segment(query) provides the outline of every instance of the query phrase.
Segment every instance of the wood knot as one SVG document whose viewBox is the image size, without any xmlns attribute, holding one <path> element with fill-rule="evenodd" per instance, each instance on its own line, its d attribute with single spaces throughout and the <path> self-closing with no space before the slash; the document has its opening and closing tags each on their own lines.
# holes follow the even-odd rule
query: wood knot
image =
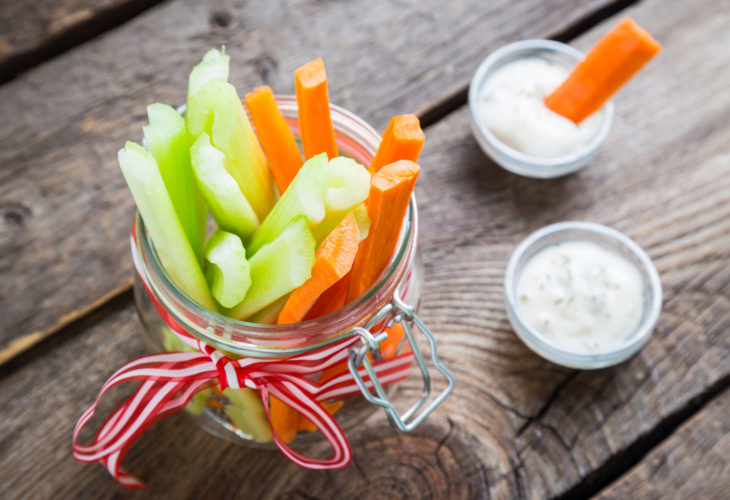
<svg viewBox="0 0 730 500">
<path fill-rule="evenodd" d="M 226 28 L 231 25 L 233 18 L 230 12 L 222 10 L 218 10 L 211 13 L 210 18 L 210 23 L 215 26 Z"/>
<path fill-rule="evenodd" d="M 8 202 L 0 204 L 0 222 L 0 233 L 8 232 L 20 229 L 24 227 L 28 218 L 32 215 L 31 211 L 28 207 L 16 202 Z"/>
<path fill-rule="evenodd" d="M 271 84 L 271 76 L 278 68 L 278 63 L 275 58 L 268 54 L 262 54 L 250 60 L 260 78 L 265 84 Z"/>
<path fill-rule="evenodd" d="M 308 475 L 307 480 L 298 484 L 297 494 L 306 497 L 324 498 L 395 499 L 447 498 L 451 499 L 484 498 L 489 497 L 487 475 L 483 464 L 472 451 L 474 438 L 458 428 L 450 421 L 428 421 L 411 433 L 402 433 L 384 424 L 369 427 L 349 438 L 355 458 L 350 466 L 334 474 L 320 475 Z"/>
</svg>

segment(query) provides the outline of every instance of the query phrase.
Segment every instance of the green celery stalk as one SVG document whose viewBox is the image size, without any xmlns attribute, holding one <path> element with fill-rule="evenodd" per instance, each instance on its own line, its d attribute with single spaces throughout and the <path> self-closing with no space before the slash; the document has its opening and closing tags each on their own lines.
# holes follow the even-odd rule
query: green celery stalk
<svg viewBox="0 0 730 500">
<path fill-rule="evenodd" d="M 224 154 L 211 145 L 209 137 L 206 133 L 202 133 L 190 148 L 191 161 L 197 184 L 218 226 L 225 231 L 235 234 L 244 239 L 251 235 L 259 225 L 259 220 L 248 201 L 241 192 L 238 185 L 226 169 L 226 159 Z"/>
<path fill-rule="evenodd" d="M 367 198 L 370 187 L 370 175 L 364 167 L 351 159 L 343 157 L 336 158 L 328 162 L 324 153 L 312 157 L 305 162 L 285 192 L 252 237 L 247 246 L 248 255 L 255 255 L 262 247 L 275 239 L 294 217 L 305 216 L 315 237 L 318 246 L 350 210 Z"/>
<path fill-rule="evenodd" d="M 369 216 L 366 203 L 361 203 L 353 209 L 353 214 L 360 233 L 359 241 L 363 241 L 368 235 L 371 224 L 371 220 Z"/>
<path fill-rule="evenodd" d="M 276 201 L 276 194 L 274 181 L 263 152 L 254 133 L 245 111 L 234 86 L 224 81 L 212 80 L 191 97 L 186 114 L 186 122 L 189 135 L 196 138 L 203 133 L 208 133 L 211 143 L 225 155 L 229 172 L 236 181 L 241 191 L 259 218 L 264 219 Z"/>
<path fill-rule="evenodd" d="M 136 143 L 128 141 L 118 154 L 120 167 L 153 242 L 156 251 L 164 267 L 175 282 L 186 294 L 201 305 L 215 311 L 217 307 L 209 291 L 198 261 L 187 238 L 168 194 L 157 164 L 151 153 Z"/>
<path fill-rule="evenodd" d="M 279 314 L 286 304 L 290 294 L 286 294 L 246 320 L 250 322 L 258 324 L 276 324 Z"/>
<path fill-rule="evenodd" d="M 206 245 L 205 260 L 207 261 L 206 276 L 208 284 L 214 297 L 223 307 L 230 308 L 235 306 L 243 300 L 251 283 L 250 272 L 250 267 L 245 255 L 245 250 L 239 237 L 234 234 L 220 230 L 217 230 L 211 237 Z"/>
<path fill-rule="evenodd" d="M 179 351 L 184 352 L 195 352 L 195 349 L 185 343 L 167 326 L 162 326 L 163 345 L 166 351 L 171 352 Z M 202 413 L 206 406 L 208 399 L 213 396 L 213 391 L 209 388 L 195 394 L 186 407 L 186 411 L 196 416 Z"/>
<path fill-rule="evenodd" d="M 324 195 L 325 217 L 312 231 L 318 246 L 342 220 L 345 216 L 368 197 L 370 188 L 371 177 L 366 168 L 351 158 L 340 156 L 329 161 L 327 186 Z"/>
<path fill-rule="evenodd" d="M 261 248 L 258 252 L 249 259 L 251 280 L 251 285 L 243 301 L 239 305 L 228 311 L 229 316 L 239 319 L 245 319 L 256 313 L 302 284 L 311 276 L 311 270 L 315 261 L 315 242 L 305 217 L 299 216 L 293 220 L 275 240 Z"/>
<path fill-rule="evenodd" d="M 220 50 L 214 49 L 210 49 L 204 56 L 200 63 L 196 65 L 190 74 L 188 83 L 187 106 L 189 108 L 192 96 L 201 90 L 209 81 L 216 80 L 227 81 L 229 74 L 229 65 L 230 57 L 225 54 L 225 47 Z"/>
<path fill-rule="evenodd" d="M 230 404 L 226 405 L 225 409 L 226 413 L 235 426 L 239 428 L 243 433 L 251 437 L 258 442 L 269 442 L 273 439 L 264 408 L 257 392 L 251 388 L 233 389 L 228 388 L 223 391 L 223 395 L 228 399 Z"/>
<path fill-rule="evenodd" d="M 154 103 L 147 107 L 149 125 L 143 127 L 144 136 L 147 147 L 155 158 L 169 196 L 179 220 L 198 260 L 202 262 L 202 256 L 206 227 L 206 208 L 203 199 L 196 186 L 191 169 L 185 120 L 176 110 L 166 104 Z"/>
</svg>

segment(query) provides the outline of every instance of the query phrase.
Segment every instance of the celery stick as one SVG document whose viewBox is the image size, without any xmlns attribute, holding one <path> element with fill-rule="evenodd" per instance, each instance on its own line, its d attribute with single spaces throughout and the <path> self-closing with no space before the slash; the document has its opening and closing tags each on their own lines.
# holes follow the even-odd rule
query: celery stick
<svg viewBox="0 0 730 500">
<path fill-rule="evenodd" d="M 204 307 L 215 310 L 216 305 L 209 291 L 199 264 L 181 225 L 166 189 L 158 167 L 151 153 L 138 144 L 128 141 L 118 154 L 120 167 L 143 219 L 162 264 L 175 283 L 189 296 Z"/>
<path fill-rule="evenodd" d="M 252 237 L 247 246 L 248 254 L 253 255 L 264 245 L 273 241 L 294 218 L 301 215 L 306 217 L 311 227 L 320 222 L 324 217 L 325 209 L 323 201 L 323 188 L 325 176 L 325 171 L 328 165 L 326 153 L 322 153 L 311 158 L 305 162 L 285 192 Z"/>
<path fill-rule="evenodd" d="M 231 84 L 218 80 L 212 80 L 191 97 L 186 116 L 186 121 L 189 135 L 196 138 L 204 132 L 208 133 L 211 143 L 226 156 L 229 173 L 233 176 L 242 192 L 260 219 L 264 218 L 276 201 L 275 185 L 264 155 L 252 128 L 235 88 Z"/>
<path fill-rule="evenodd" d="M 290 294 L 286 294 L 271 304 L 249 318 L 246 320 L 252 323 L 263 324 L 276 324 L 279 314 L 286 304 Z"/>
<path fill-rule="evenodd" d="M 264 245 L 274 240 L 294 217 L 305 215 L 318 245 L 351 209 L 368 197 L 370 185 L 370 175 L 364 167 L 351 159 L 340 157 L 328 162 L 325 153 L 313 157 L 305 162 L 283 195 L 251 238 L 247 247 L 248 255 L 254 255 Z"/>
<path fill-rule="evenodd" d="M 192 96 L 202 89 L 204 85 L 213 80 L 227 81 L 229 73 L 229 56 L 225 54 L 225 47 L 220 50 L 214 49 L 210 49 L 204 56 L 201 62 L 194 67 L 189 77 L 188 86 L 187 105 L 190 106 L 190 101 Z"/>
<path fill-rule="evenodd" d="M 223 395 L 229 400 L 230 404 L 226 405 L 225 409 L 226 413 L 235 426 L 239 428 L 243 433 L 251 437 L 258 442 L 268 442 L 272 441 L 272 436 L 264 408 L 258 394 L 255 390 L 247 388 L 237 389 L 231 389 L 229 388 L 223 391 Z"/>
<path fill-rule="evenodd" d="M 361 203 L 353 209 L 353 214 L 355 218 L 360 234 L 359 241 L 363 241 L 368 235 L 371 224 L 371 220 L 368 214 L 367 206 L 365 203 Z"/>
<path fill-rule="evenodd" d="M 239 237 L 234 234 L 220 230 L 218 230 L 211 237 L 207 243 L 205 257 L 207 262 L 206 275 L 209 286 L 214 297 L 223 307 L 230 308 L 240 303 L 244 298 L 251 282 L 248 262 L 245 256 L 245 250 Z"/>
<path fill-rule="evenodd" d="M 246 319 L 302 284 L 311 276 L 311 272 L 315 259 L 315 242 L 304 215 L 294 219 L 274 241 L 264 246 L 254 255 L 249 259 L 251 280 L 251 285 L 242 303 L 227 312 L 229 316 L 239 319 Z"/>
<path fill-rule="evenodd" d="M 237 235 L 242 238 L 247 238 L 259 226 L 259 220 L 252 208 L 240 190 L 236 182 L 226 169 L 226 160 L 225 155 L 210 144 L 209 136 L 203 132 L 190 148 L 190 153 L 194 175 L 198 186 L 216 222 L 221 229 Z"/>
<path fill-rule="evenodd" d="M 191 169 L 185 120 L 176 110 L 165 104 L 155 103 L 148 106 L 147 110 L 149 125 L 143 127 L 145 142 L 156 161 L 175 211 L 196 256 L 201 262 L 206 228 L 206 207 L 194 181 Z"/>
<path fill-rule="evenodd" d="M 207 388 L 195 394 L 192 398 L 187 405 L 185 409 L 190 413 L 195 416 L 200 415 L 206 408 L 208 399 L 213 396 L 213 392 L 211 388 Z"/>
<path fill-rule="evenodd" d="M 369 194 L 371 177 L 365 168 L 353 159 L 342 156 L 329 160 L 328 181 L 324 196 L 325 212 L 325 217 L 312 231 L 318 246 L 342 220 L 346 215 L 367 198 Z"/>
<path fill-rule="evenodd" d="M 184 342 L 167 326 L 162 326 L 162 336 L 163 346 L 166 351 L 171 352 L 177 351 L 188 352 L 193 352 L 196 350 Z"/>
</svg>

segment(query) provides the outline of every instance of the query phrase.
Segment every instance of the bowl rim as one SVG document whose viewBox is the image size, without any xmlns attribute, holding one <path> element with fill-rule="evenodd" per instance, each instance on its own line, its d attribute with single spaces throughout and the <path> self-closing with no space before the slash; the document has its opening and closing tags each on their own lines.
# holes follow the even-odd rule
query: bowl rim
<svg viewBox="0 0 730 500">
<path fill-rule="evenodd" d="M 587 369 L 596 369 L 614 365 L 627 359 L 638 351 L 648 340 L 660 315 L 662 303 L 662 287 L 659 275 L 651 259 L 639 245 L 623 233 L 611 228 L 597 223 L 576 221 L 566 221 L 545 226 L 527 236 L 516 248 L 512 254 L 506 267 L 504 283 L 504 298 L 510 324 L 520 339 L 533 351 L 544 358 L 555 363 L 572 368 Z M 648 306 L 646 304 L 642 320 L 631 334 L 614 346 L 606 349 L 588 352 L 568 349 L 552 341 L 522 319 L 517 304 L 516 290 L 518 278 L 517 269 L 527 254 L 536 247 L 540 248 L 564 241 L 591 241 L 601 244 L 600 240 L 610 239 L 616 242 L 621 249 L 612 246 L 612 250 L 634 257 L 633 262 L 638 262 L 637 270 L 641 273 L 650 294 Z M 556 241 L 545 241 L 563 232 L 565 237 Z M 582 236 L 577 238 L 576 231 Z"/>
</svg>

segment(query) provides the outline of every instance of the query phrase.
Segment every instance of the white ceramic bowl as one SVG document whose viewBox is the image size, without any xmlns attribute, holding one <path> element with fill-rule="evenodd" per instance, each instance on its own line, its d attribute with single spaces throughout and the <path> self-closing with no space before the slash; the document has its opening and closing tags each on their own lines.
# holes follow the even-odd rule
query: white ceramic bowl
<svg viewBox="0 0 730 500">
<path fill-rule="evenodd" d="M 471 81 L 468 97 L 473 134 L 485 153 L 505 169 L 520 175 L 537 178 L 550 178 L 562 176 L 576 171 L 586 166 L 607 137 L 613 120 L 614 108 L 613 103 L 609 101 L 602 107 L 602 119 L 595 136 L 584 146 L 570 154 L 554 158 L 545 158 L 528 155 L 507 146 L 494 135 L 484 124 L 480 116 L 479 101 L 482 88 L 495 71 L 504 65 L 519 59 L 537 57 L 571 68 L 585 57 L 580 51 L 566 44 L 548 40 L 526 40 L 505 45 L 491 54 L 481 63 Z"/>
<path fill-rule="evenodd" d="M 662 287 L 656 269 L 648 255 L 632 240 L 620 232 L 599 224 L 583 222 L 563 222 L 544 227 L 533 233 L 520 243 L 510 258 L 505 274 L 504 295 L 508 318 L 515 332 L 528 347 L 541 356 L 555 363 L 572 368 L 587 369 L 596 369 L 618 364 L 639 351 L 649 338 L 659 316 L 662 303 Z M 644 301 L 641 318 L 635 330 L 627 333 L 625 339 L 608 349 L 593 351 L 573 351 L 557 344 L 540 333 L 522 318 L 518 307 L 516 290 L 520 275 L 529 260 L 547 246 L 566 241 L 590 241 L 616 251 L 636 267 L 642 277 L 644 285 Z"/>
</svg>

